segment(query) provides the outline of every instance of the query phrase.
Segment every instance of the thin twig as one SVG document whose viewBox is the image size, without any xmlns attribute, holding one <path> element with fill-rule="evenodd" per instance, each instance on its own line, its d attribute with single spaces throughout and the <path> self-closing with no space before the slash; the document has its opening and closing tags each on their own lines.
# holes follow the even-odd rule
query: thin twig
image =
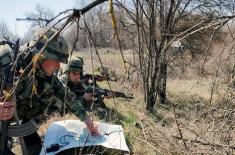
<svg viewBox="0 0 235 155">
<path fill-rule="evenodd" d="M 173 110 L 176 124 L 180 135 L 180 139 L 182 140 L 185 147 L 188 152 L 189 150 L 188 146 L 187 146 L 185 141 L 183 139 L 183 135 L 181 129 L 180 130 L 178 119 L 176 115 L 175 106 L 173 106 L 174 109 Z"/>
<path fill-rule="evenodd" d="M 145 131 L 142 120 L 140 123 L 142 131 L 143 134 L 146 141 L 148 140 L 146 134 L 145 135 Z"/>
</svg>

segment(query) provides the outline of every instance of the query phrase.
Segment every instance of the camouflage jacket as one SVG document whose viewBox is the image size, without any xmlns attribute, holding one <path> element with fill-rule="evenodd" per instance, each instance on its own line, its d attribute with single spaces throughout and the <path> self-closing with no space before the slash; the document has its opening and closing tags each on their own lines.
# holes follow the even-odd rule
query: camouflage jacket
<svg viewBox="0 0 235 155">
<path fill-rule="evenodd" d="M 92 101 L 85 101 L 83 97 L 83 95 L 87 92 L 88 88 L 89 90 L 93 88 L 93 86 L 89 83 L 87 81 L 81 80 L 79 84 L 75 84 L 69 80 L 68 79 L 67 86 L 72 92 L 76 94 L 79 99 L 83 101 L 82 103 L 83 105 L 86 109 L 86 110 L 90 111 L 91 109 L 90 110 L 92 103 Z M 96 97 L 95 103 L 99 103 L 92 106 L 95 108 L 104 107 L 105 105 L 103 99 L 103 97 L 99 95 L 97 96 L 96 94 L 95 98 Z M 66 75 L 64 74 L 62 75 L 60 75 L 59 78 L 64 85 L 66 81 Z M 96 88 L 95 86 L 95 88 L 99 89 L 98 85 Z"/>
<path fill-rule="evenodd" d="M 75 85 L 74 83 L 69 80 L 68 80 L 67 84 L 68 88 L 78 96 L 82 96 L 85 94 L 81 92 L 80 93 L 76 93 L 76 90 L 86 90 L 88 86 L 82 81 L 80 81 L 80 83 Z M 66 81 L 66 74 L 63 74 L 58 76 L 60 81 L 65 85 Z"/>
<path fill-rule="evenodd" d="M 60 111 L 64 108 L 61 108 L 63 103 L 65 94 L 65 90 L 62 83 L 61 83 L 55 75 L 50 76 L 46 76 L 41 70 L 37 70 L 35 74 L 35 77 L 33 81 L 33 77 L 32 73 L 28 74 L 23 80 L 21 80 L 16 89 L 16 95 L 17 109 L 18 117 L 21 119 L 25 119 L 30 120 L 28 119 L 34 118 L 40 120 L 42 116 L 45 116 L 48 112 L 48 110 L 55 108 Z M 72 112 L 82 120 L 84 120 L 86 116 L 86 112 L 83 106 L 82 105 L 82 101 L 73 93 L 69 91 L 67 93 L 66 105 L 71 111 Z M 32 93 L 33 84 L 37 85 L 36 86 L 36 93 Z"/>
</svg>

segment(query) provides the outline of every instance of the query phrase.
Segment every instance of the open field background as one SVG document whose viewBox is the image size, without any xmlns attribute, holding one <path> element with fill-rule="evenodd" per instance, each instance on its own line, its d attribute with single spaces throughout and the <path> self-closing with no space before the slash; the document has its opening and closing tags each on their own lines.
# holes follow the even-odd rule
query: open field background
<svg viewBox="0 0 235 155">
<path fill-rule="evenodd" d="M 235 154 L 235 107 L 234 90 L 227 87 L 227 83 L 222 79 L 217 79 L 216 87 L 211 100 L 211 89 L 213 85 L 214 79 L 212 75 L 207 77 L 199 77 L 193 71 L 191 76 L 183 78 L 168 78 L 167 85 L 167 104 L 162 105 L 157 103 L 156 108 L 156 113 L 150 114 L 145 111 L 145 105 L 140 77 L 135 73 L 133 68 L 129 68 L 133 72 L 127 81 L 127 74 L 124 69 L 121 57 L 117 50 L 106 49 L 101 49 L 100 53 L 103 65 L 115 73 L 118 82 L 110 82 L 112 90 L 122 91 L 128 94 L 134 94 L 135 100 L 128 100 L 119 98 L 111 99 L 105 99 L 105 103 L 111 108 L 116 110 L 115 117 L 110 123 L 120 124 L 123 125 L 127 142 L 132 154 L 140 155 L 171 154 Z M 100 65 L 98 58 L 94 55 L 93 60 L 88 50 L 84 50 L 73 54 L 83 57 L 85 63 L 84 67 L 86 73 L 92 73 L 92 61 L 95 73 L 98 74 Z M 39 131 L 42 136 L 49 124 L 53 121 L 69 119 L 77 119 L 72 115 L 67 115 L 63 118 L 58 115 L 50 116 L 48 121 L 43 123 Z M 133 57 L 130 51 L 125 51 L 125 58 L 131 60 Z M 99 83 L 101 87 L 108 88 L 108 84 L 105 80 L 104 82 Z M 14 151 L 20 154 L 19 146 L 15 146 Z"/>
</svg>

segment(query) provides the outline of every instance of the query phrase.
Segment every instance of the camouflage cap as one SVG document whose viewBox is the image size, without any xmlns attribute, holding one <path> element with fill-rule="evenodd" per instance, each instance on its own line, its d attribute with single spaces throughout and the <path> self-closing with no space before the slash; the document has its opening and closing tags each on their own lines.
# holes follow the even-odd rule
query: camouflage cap
<svg viewBox="0 0 235 155">
<path fill-rule="evenodd" d="M 68 61 L 69 53 L 68 48 L 68 44 L 66 40 L 65 40 L 63 36 L 58 36 L 48 44 L 48 45 L 43 53 L 44 60 L 45 59 L 50 59 L 57 60 L 63 63 L 67 63 Z M 30 43 L 30 46 L 34 45 L 38 39 L 40 39 L 39 40 L 35 46 L 38 51 L 41 50 L 46 43 L 56 32 L 55 30 L 49 30 L 46 28 L 42 29 L 40 29 L 35 33 L 34 37 Z M 42 37 L 42 38 L 39 37 L 43 36 Z"/>
<path fill-rule="evenodd" d="M 4 66 L 11 63 L 12 62 L 12 58 L 11 55 L 12 49 L 7 45 L 0 45 L 0 67 Z"/>
<path fill-rule="evenodd" d="M 82 73 L 83 71 L 83 64 L 84 66 L 83 59 L 80 57 L 76 57 L 72 58 L 72 59 L 63 69 L 63 71 L 64 73 L 68 71 L 77 71 Z"/>
</svg>

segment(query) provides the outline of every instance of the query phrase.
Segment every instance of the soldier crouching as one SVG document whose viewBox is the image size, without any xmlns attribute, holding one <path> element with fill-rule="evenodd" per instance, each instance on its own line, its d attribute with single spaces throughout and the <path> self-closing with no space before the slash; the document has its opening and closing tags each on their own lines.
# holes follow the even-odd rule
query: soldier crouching
<svg viewBox="0 0 235 155">
<path fill-rule="evenodd" d="M 16 107 L 19 120 L 21 120 L 23 124 L 33 119 L 39 122 L 44 117 L 49 105 L 47 100 L 52 97 L 56 97 L 62 103 L 65 97 L 65 90 L 63 86 L 57 78 L 53 73 L 60 68 L 60 62 L 67 63 L 68 55 L 68 46 L 66 41 L 62 36 L 58 36 L 48 44 L 48 45 L 42 53 L 39 53 L 48 40 L 55 34 L 55 31 L 50 30 L 46 29 L 41 29 L 35 34 L 34 39 L 30 42 L 29 47 L 33 47 L 27 52 L 31 52 L 31 61 L 33 61 L 33 64 L 31 72 L 18 82 L 15 92 L 16 96 Z M 91 134 L 98 134 L 97 125 L 93 123 L 91 119 L 88 116 L 82 104 L 83 101 L 79 100 L 72 92 L 68 91 L 66 95 L 66 105 L 79 119 L 84 120 Z M 42 146 L 42 142 L 37 132 L 23 137 L 24 144 L 27 150 L 27 154 L 32 155 L 36 155 L 40 153 Z M 56 104 L 58 102 L 52 102 Z"/>
<path fill-rule="evenodd" d="M 96 83 L 93 82 L 92 84 L 88 83 L 88 81 L 83 81 L 83 59 L 79 57 L 74 57 L 69 63 L 64 66 L 60 72 L 62 74 L 58 77 L 62 82 L 62 83 L 66 84 L 66 79 L 67 81 L 67 85 L 70 90 L 76 94 L 78 98 L 83 101 L 82 103 L 84 108 L 86 108 L 86 111 L 89 111 L 99 118 L 99 120 L 110 121 L 111 110 L 105 105 L 104 101 L 104 97 L 107 98 L 111 98 L 112 94 L 111 93 L 106 96 L 104 96 L 91 92 L 86 91 L 93 88 L 94 85 L 96 89 L 99 89 L 96 84 Z"/>
</svg>

